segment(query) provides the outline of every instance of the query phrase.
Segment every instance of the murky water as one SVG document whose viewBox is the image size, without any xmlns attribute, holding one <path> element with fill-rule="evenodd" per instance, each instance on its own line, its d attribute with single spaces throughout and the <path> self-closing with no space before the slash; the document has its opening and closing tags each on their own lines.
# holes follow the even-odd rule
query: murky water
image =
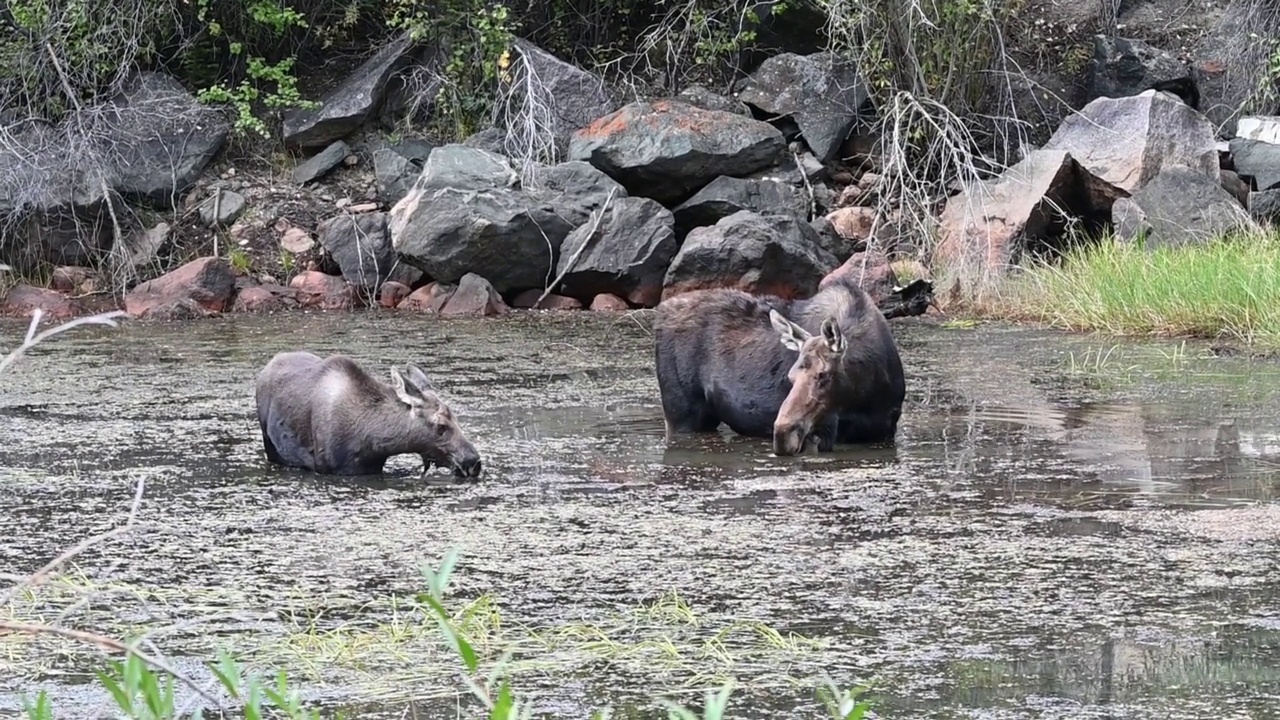
<svg viewBox="0 0 1280 720">
<path fill-rule="evenodd" d="M 456 717 L 455 682 L 401 673 L 380 685 L 378 664 L 347 661 L 321 638 L 325 629 L 395 623 L 380 599 L 410 596 L 422 587 L 418 567 L 456 546 L 463 555 L 451 595 L 459 604 L 488 592 L 500 607 L 502 631 L 608 623 L 673 591 L 697 613 L 697 621 L 668 622 L 675 649 L 633 661 L 542 645 L 550 660 L 519 675 L 519 688 L 551 717 L 582 717 L 599 704 L 631 705 L 624 717 L 661 717 L 646 700 L 661 693 L 695 704 L 710 675 L 738 678 L 734 717 L 817 717 L 814 690 L 824 672 L 844 685 L 875 680 L 880 716 L 923 718 L 1252 718 L 1280 716 L 1280 505 L 1280 366 L 1164 343 L 1112 345 L 1108 340 L 994 326 L 964 329 L 894 321 L 908 373 L 908 405 L 895 449 L 846 449 L 824 456 L 774 458 L 766 441 L 719 435 L 665 444 L 646 319 L 578 315 L 474 321 L 370 314 L 230 318 L 182 327 L 136 324 L 113 330 L 77 329 L 30 353 L 0 384 L 0 574 L 26 574 L 75 541 L 122 523 L 143 477 L 142 530 L 80 557 L 75 575 L 95 600 L 70 607 L 65 624 L 89 629 L 156 628 L 158 647 L 194 662 L 224 645 L 299 666 L 309 695 L 369 717 Z M 349 352 L 384 376 L 389 363 L 419 362 L 434 377 L 484 456 L 486 477 L 461 485 L 439 471 L 423 482 L 416 457 L 397 458 L 384 479 L 335 480 L 267 466 L 252 409 L 252 375 L 277 349 Z M 0 714 L 15 712 L 21 694 L 49 688 L 57 707 L 91 706 L 101 699 L 83 688 L 84 659 L 60 660 L 56 644 L 34 665 L 25 640 L 0 637 Z M 750 622 L 811 638 L 803 647 L 763 643 Z M 617 631 L 637 636 L 656 632 L 652 616 Z M 0 610 L 56 621 L 56 612 L 19 607 Z M 3 325 L 4 348 L 16 345 L 20 325 Z M 738 627 L 711 645 L 706 634 Z"/>
</svg>

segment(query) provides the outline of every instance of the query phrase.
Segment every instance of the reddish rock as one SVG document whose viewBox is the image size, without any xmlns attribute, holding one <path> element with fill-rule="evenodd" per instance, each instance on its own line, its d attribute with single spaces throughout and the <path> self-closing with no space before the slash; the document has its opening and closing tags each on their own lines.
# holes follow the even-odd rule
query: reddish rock
<svg viewBox="0 0 1280 720">
<path fill-rule="evenodd" d="M 833 211 L 826 216 L 832 227 L 842 238 L 858 241 L 865 241 L 871 237 L 876 217 L 875 209 L 868 207 L 852 206 L 854 207 L 843 207 Z"/>
<path fill-rule="evenodd" d="M 509 309 L 498 293 L 486 279 L 474 273 L 467 273 L 460 279 L 456 289 L 440 311 L 440 314 L 450 316 L 489 316 L 505 314 Z"/>
<path fill-rule="evenodd" d="M 538 304 L 537 309 L 550 310 L 577 310 L 583 307 L 583 303 L 575 298 L 554 294 L 550 294 Z M 532 289 L 519 294 L 513 299 L 512 306 L 516 308 L 523 308 L 532 309 L 543 291 Z"/>
<path fill-rule="evenodd" d="M 623 312 L 627 311 L 631 308 L 626 301 L 615 295 L 607 293 L 603 293 L 595 296 L 590 305 L 590 310 L 598 312 Z"/>
<path fill-rule="evenodd" d="M 837 197 L 836 206 L 841 208 L 856 205 L 868 192 L 869 190 L 856 185 L 851 185 L 843 188 Z"/>
<path fill-rule="evenodd" d="M 455 290 L 454 286 L 433 281 L 411 293 L 398 305 L 398 309 L 435 313 L 439 313 L 450 298 Z"/>
<path fill-rule="evenodd" d="M 1107 211 L 1124 192 L 1085 169 L 1064 150 L 1041 150 L 1033 151 L 998 177 L 980 182 L 949 198 L 940 216 L 938 241 L 934 254 L 935 264 L 976 277 L 1002 274 L 1020 259 L 1023 249 L 1029 241 L 1051 240 L 1061 227 L 1055 220 L 1062 214 L 1069 216 L 1095 215 Z"/>
<path fill-rule="evenodd" d="M 84 308 L 79 303 L 63 294 L 54 290 L 20 284 L 11 289 L 4 299 L 3 308 L 4 315 L 31 316 L 37 308 L 42 311 L 45 317 L 57 320 L 65 320 L 84 313 Z"/>
<path fill-rule="evenodd" d="M 92 269 L 76 266 L 63 266 L 56 268 L 53 272 L 50 284 L 53 290 L 65 293 L 82 294 L 94 293 L 97 288 L 97 275 Z"/>
<path fill-rule="evenodd" d="M 390 309 L 396 308 L 404 299 L 410 295 L 410 288 L 402 283 L 394 281 L 387 281 L 382 284 L 379 293 L 379 303 L 382 307 Z"/>
<path fill-rule="evenodd" d="M 225 312 L 231 305 L 235 287 L 235 277 L 228 263 L 217 257 L 204 257 L 192 261 L 165 275 L 138 285 L 124 296 L 125 311 L 134 317 L 156 319 L 185 319 Z"/>
<path fill-rule="evenodd" d="M 852 286 L 861 288 L 867 292 L 878 305 L 892 294 L 897 284 L 896 276 L 887 256 L 878 249 L 855 253 L 842 265 L 826 275 L 820 282 L 819 290 L 835 283 L 846 283 Z"/>
<path fill-rule="evenodd" d="M 251 313 L 276 311 L 284 309 L 284 304 L 279 296 L 263 286 L 253 286 L 241 290 L 237 295 L 233 305 L 233 311 Z"/>
<path fill-rule="evenodd" d="M 330 275 L 318 271 L 307 270 L 294 277 L 289 286 L 296 290 L 299 304 L 303 307 L 312 307 L 324 310 L 341 310 L 353 308 L 355 301 L 355 288 L 346 282 L 342 277 Z"/>
</svg>

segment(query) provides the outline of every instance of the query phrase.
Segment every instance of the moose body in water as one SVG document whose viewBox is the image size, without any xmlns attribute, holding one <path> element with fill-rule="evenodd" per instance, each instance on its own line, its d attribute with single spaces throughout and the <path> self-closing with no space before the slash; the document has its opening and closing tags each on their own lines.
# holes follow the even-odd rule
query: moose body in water
<svg viewBox="0 0 1280 720">
<path fill-rule="evenodd" d="M 396 454 L 415 453 L 422 457 L 424 474 L 434 463 L 449 468 L 459 477 L 478 477 L 481 471 L 481 458 L 456 421 L 449 407 L 440 399 L 426 375 L 412 364 L 390 370 L 391 385 L 374 378 L 349 357 L 334 354 L 326 358 L 302 350 L 277 353 L 255 377 L 255 401 L 267 459 L 273 463 L 333 475 L 371 475 L 381 473 L 387 460 Z"/>
<path fill-rule="evenodd" d="M 676 433 L 713 432 L 722 422 L 739 435 L 772 438 L 776 455 L 796 455 L 812 441 L 820 451 L 830 451 L 836 443 L 873 443 L 894 441 L 905 395 L 904 370 L 888 323 L 865 290 L 847 283 L 834 283 L 807 299 L 793 300 L 724 288 L 689 291 L 660 302 L 654 326 L 656 368 L 668 440 Z"/>
</svg>

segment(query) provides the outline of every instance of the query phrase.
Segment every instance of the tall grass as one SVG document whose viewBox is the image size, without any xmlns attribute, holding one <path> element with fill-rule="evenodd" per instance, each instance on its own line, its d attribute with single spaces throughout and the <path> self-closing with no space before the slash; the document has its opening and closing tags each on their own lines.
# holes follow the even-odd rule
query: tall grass
<svg viewBox="0 0 1280 720">
<path fill-rule="evenodd" d="M 1280 349 L 1280 232 L 1234 234 L 1203 245 L 1149 248 L 1110 237 L 1071 250 L 1058 262 L 1033 265 L 1011 279 L 991 306 L 983 310 L 1011 319 L 1029 319 L 1063 329 L 1100 331 L 1120 335 L 1147 335 L 1208 338 L 1235 341 L 1268 349 Z"/>
</svg>

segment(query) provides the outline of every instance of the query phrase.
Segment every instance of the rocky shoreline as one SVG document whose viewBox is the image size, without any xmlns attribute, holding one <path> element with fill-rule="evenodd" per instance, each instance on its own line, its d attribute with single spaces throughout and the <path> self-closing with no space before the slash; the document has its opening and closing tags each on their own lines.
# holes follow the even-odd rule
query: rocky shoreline
<svg viewBox="0 0 1280 720">
<path fill-rule="evenodd" d="M 957 296 L 960 280 L 1000 278 L 1029 254 L 1060 250 L 1075 228 L 1168 245 L 1200 242 L 1236 226 L 1254 227 L 1280 217 L 1280 132 L 1272 119 L 1243 117 L 1217 126 L 1213 84 L 1195 89 L 1201 70 L 1140 40 L 1098 36 L 1082 100 L 1039 148 L 1024 145 L 1003 172 L 979 159 L 959 178 L 905 190 L 916 150 L 884 141 L 869 86 L 854 63 L 828 52 L 782 52 L 767 58 L 723 94 L 698 86 L 639 99 L 521 39 L 514 42 L 512 67 L 539 77 L 538 94 L 519 107 L 546 109 L 546 117 L 510 119 L 453 144 L 386 132 L 386 119 L 421 101 L 400 78 L 435 55 L 404 34 L 394 38 L 320 98 L 319 108 L 285 112 L 281 139 L 291 156 L 230 158 L 231 125 L 222 113 L 200 103 L 171 76 L 140 71 L 119 95 L 55 125 L 23 120 L 3 127 L 11 141 L 0 155 L 0 258 L 25 279 L 0 300 L 0 315 L 70 317 L 115 306 L 142 320 L 186 319 L 224 313 L 383 308 L 441 315 L 493 316 L 517 309 L 623 311 L 653 307 L 665 297 L 703 287 L 730 287 L 788 297 L 810 296 L 832 273 L 854 274 L 890 317 L 925 313 L 932 304 L 932 272 Z M 1190 88 L 1177 95 L 1149 88 Z"/>
</svg>

